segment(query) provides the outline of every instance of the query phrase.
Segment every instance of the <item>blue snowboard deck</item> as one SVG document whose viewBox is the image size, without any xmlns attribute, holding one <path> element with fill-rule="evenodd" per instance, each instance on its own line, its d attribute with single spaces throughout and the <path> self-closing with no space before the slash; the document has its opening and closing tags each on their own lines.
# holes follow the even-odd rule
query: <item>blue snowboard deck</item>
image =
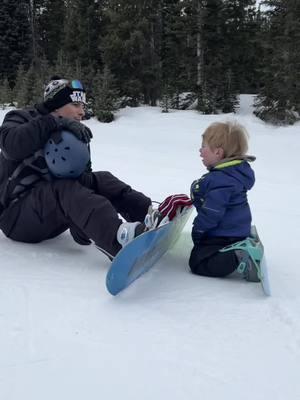
<svg viewBox="0 0 300 400">
<path fill-rule="evenodd" d="M 114 259 L 106 277 L 106 287 L 110 294 L 115 295 L 128 286 L 143 274 L 149 270 L 177 241 L 194 207 L 190 207 L 181 214 L 175 217 L 172 221 L 153 230 L 146 232 L 139 236 L 123 248 Z"/>
</svg>

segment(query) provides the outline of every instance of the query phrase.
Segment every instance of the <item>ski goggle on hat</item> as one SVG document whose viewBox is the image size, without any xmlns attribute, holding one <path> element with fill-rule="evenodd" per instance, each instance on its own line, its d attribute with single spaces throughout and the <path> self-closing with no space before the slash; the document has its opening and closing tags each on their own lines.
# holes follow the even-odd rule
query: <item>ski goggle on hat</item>
<svg viewBox="0 0 300 400">
<path fill-rule="evenodd" d="M 82 83 L 78 80 L 72 80 L 69 84 L 72 89 L 74 89 L 72 94 L 70 96 L 72 100 L 72 102 L 80 102 L 84 104 L 86 104 L 86 94 Z"/>
</svg>

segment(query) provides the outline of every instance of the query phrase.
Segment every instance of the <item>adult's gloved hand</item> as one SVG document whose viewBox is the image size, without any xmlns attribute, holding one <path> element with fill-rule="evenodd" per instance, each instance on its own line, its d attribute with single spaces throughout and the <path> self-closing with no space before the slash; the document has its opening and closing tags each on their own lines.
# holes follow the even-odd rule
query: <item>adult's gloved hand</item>
<svg viewBox="0 0 300 400">
<path fill-rule="evenodd" d="M 158 209 L 163 218 L 166 217 L 171 221 L 176 215 L 178 211 L 181 212 L 181 211 L 184 207 L 188 207 L 192 205 L 192 201 L 191 200 L 187 195 L 183 194 L 175 194 L 169 196 L 159 205 Z"/>
<path fill-rule="evenodd" d="M 89 143 L 93 136 L 91 130 L 86 126 L 80 122 L 67 118 L 61 117 L 56 118 L 57 122 L 58 128 L 61 132 L 61 130 L 65 130 L 69 131 L 80 140 L 86 143 Z"/>
</svg>

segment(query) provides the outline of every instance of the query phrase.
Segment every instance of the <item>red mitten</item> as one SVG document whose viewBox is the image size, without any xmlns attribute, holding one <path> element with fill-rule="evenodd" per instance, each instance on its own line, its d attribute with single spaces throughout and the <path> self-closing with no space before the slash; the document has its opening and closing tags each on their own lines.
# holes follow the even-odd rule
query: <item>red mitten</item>
<svg viewBox="0 0 300 400">
<path fill-rule="evenodd" d="M 161 214 L 163 218 L 168 217 L 170 221 L 176 216 L 177 210 L 181 210 L 182 208 L 187 207 L 192 205 L 192 201 L 191 200 L 187 195 L 183 194 L 174 194 L 176 195 L 171 195 L 169 196 L 159 205 L 158 209 Z"/>
</svg>

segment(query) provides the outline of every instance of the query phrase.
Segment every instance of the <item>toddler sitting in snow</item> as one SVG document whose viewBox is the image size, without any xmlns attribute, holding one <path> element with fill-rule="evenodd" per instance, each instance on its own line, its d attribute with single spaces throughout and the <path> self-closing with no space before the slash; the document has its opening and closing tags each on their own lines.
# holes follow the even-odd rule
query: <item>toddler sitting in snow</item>
<svg viewBox="0 0 300 400">
<path fill-rule="evenodd" d="M 254 172 L 250 166 L 248 161 L 254 161 L 255 157 L 246 155 L 248 148 L 247 133 L 244 127 L 235 122 L 217 122 L 210 125 L 202 135 L 202 144 L 200 150 L 200 156 L 208 172 L 199 179 L 193 182 L 191 186 L 191 196 L 193 203 L 197 210 L 197 215 L 193 222 L 192 237 L 194 245 L 189 260 L 189 265 L 193 274 L 212 277 L 224 277 L 235 271 L 239 264 L 238 254 L 233 251 L 222 252 L 218 251 L 227 246 L 244 239 L 250 235 L 251 225 L 251 213 L 247 198 L 247 191 L 253 187 L 255 180 Z"/>
</svg>

